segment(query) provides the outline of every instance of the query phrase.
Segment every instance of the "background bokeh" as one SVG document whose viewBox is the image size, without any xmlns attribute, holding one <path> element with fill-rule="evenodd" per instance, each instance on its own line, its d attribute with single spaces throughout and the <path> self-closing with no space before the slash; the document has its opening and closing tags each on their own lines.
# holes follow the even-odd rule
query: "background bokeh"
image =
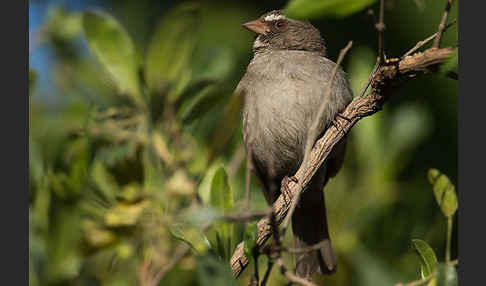
<svg viewBox="0 0 486 286">
<path fill-rule="evenodd" d="M 353 46 L 343 63 L 356 97 L 364 85 L 376 59 L 377 41 L 373 17 L 366 12 L 370 7 L 378 14 L 377 2 L 360 0 L 343 2 L 358 3 L 354 10 L 306 6 L 306 1 L 204 1 L 116 0 L 54 1 L 30 0 L 29 15 L 30 112 L 29 116 L 30 234 L 29 285 L 135 285 L 165 267 L 189 241 L 193 247 L 176 266 L 166 273 L 158 285 L 229 285 L 227 259 L 243 236 L 245 224 L 217 222 L 205 232 L 198 230 L 209 222 L 214 222 L 220 213 L 237 212 L 243 210 L 245 163 L 240 116 L 241 100 L 231 95 L 251 58 L 252 34 L 240 26 L 243 22 L 257 18 L 267 11 L 293 5 L 295 15 L 308 15 L 325 39 L 329 58 L 335 60 L 340 49 L 353 39 Z M 414 238 L 424 239 L 435 251 L 439 260 L 444 261 L 446 222 L 436 204 L 427 175 L 428 168 L 437 168 L 457 184 L 457 82 L 439 72 L 404 82 L 395 88 L 391 99 L 380 112 L 359 122 L 350 133 L 344 168 L 325 188 L 330 229 L 338 263 L 338 273 L 329 277 L 317 277 L 328 285 L 391 285 L 420 278 L 420 262 L 409 241 Z M 446 1 L 428 0 L 386 0 L 385 50 L 388 57 L 399 56 L 436 31 Z M 93 23 L 104 17 L 113 17 L 130 37 L 118 39 L 115 33 Z M 256 179 L 252 179 L 251 209 L 258 210 L 267 208 Z M 457 29 L 454 25 L 444 35 L 443 46 L 457 45 Z M 284 285 L 287 280 L 274 268 L 268 285 Z M 453 224 L 452 257 L 457 258 L 457 223 Z M 246 285 L 249 277 L 248 269 L 236 283 Z M 267 259 L 261 256 L 259 264 L 263 272 Z M 453 6 L 450 19 L 457 17 L 457 6 Z M 291 246 L 290 231 L 284 241 Z M 286 256 L 286 262 L 291 265 L 292 259 Z M 103 11 L 98 14 L 84 11 Z"/>
</svg>

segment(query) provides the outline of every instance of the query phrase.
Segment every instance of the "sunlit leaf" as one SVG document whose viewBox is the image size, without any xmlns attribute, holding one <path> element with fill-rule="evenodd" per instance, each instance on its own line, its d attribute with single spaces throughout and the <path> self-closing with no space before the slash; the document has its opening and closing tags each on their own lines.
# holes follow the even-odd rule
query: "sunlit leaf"
<svg viewBox="0 0 486 286">
<path fill-rule="evenodd" d="M 157 27 L 148 47 L 145 66 L 145 70 L 146 82 L 151 90 L 158 91 L 170 86 L 172 95 L 174 100 L 190 81 L 191 75 L 191 60 L 197 40 L 197 33 L 199 25 L 199 16 L 196 4 L 184 4 L 177 7 L 165 15 Z"/>
<path fill-rule="evenodd" d="M 175 171 L 173 175 L 169 178 L 166 184 L 167 192 L 174 194 L 180 195 L 187 196 L 193 195 L 195 190 L 195 185 L 194 181 L 190 178 L 185 170 L 181 169 Z"/>
<path fill-rule="evenodd" d="M 106 212 L 104 219 L 104 221 L 107 226 L 114 227 L 131 226 L 135 225 L 138 221 L 143 211 L 148 207 L 149 203 L 148 201 L 143 200 L 135 204 L 122 203 L 118 203 Z"/>
<path fill-rule="evenodd" d="M 433 187 L 434 194 L 437 202 L 442 212 L 445 216 L 449 217 L 453 215 L 457 209 L 458 203 L 454 185 L 450 181 L 448 177 L 436 169 L 429 169 L 428 174 L 428 178 Z"/>
<path fill-rule="evenodd" d="M 134 182 L 131 183 L 123 186 L 123 187 L 120 192 L 117 196 L 118 199 L 128 203 L 133 203 L 137 201 L 143 197 L 143 192 L 142 188 L 138 183 Z"/>
<path fill-rule="evenodd" d="M 211 188 L 211 195 L 210 200 L 211 204 L 214 208 L 219 209 L 223 213 L 229 213 L 233 208 L 233 194 L 232 190 L 229 185 L 227 175 L 222 165 L 216 172 L 213 178 Z"/>
<path fill-rule="evenodd" d="M 213 179 L 216 173 L 219 169 L 221 164 L 217 163 L 219 164 L 212 164 L 207 170 L 203 179 L 198 188 L 197 192 L 202 201 L 204 205 L 209 206 L 210 204 L 211 190 Z"/>
<path fill-rule="evenodd" d="M 152 135 L 152 144 L 154 148 L 155 152 L 168 166 L 172 166 L 174 162 L 174 158 L 173 154 L 169 151 L 169 147 L 167 145 L 167 140 L 163 137 L 161 133 L 154 131 Z"/>
<path fill-rule="evenodd" d="M 112 17 L 98 12 L 85 12 L 83 16 L 83 26 L 88 44 L 92 52 L 114 78 L 121 93 L 128 94 L 138 101 L 140 100 L 140 90 L 138 78 L 138 65 L 135 47 L 130 37 L 125 29 Z"/>
<path fill-rule="evenodd" d="M 202 231 L 198 228 L 188 224 L 176 223 L 178 224 L 173 224 L 170 228 L 171 233 L 177 238 L 185 242 L 191 246 L 197 253 L 203 253 L 210 248 L 210 244 L 207 238 Z"/>
<path fill-rule="evenodd" d="M 430 286 L 437 286 L 437 277 L 435 276 L 433 277 L 432 277 L 428 283 L 425 285 Z"/>
<path fill-rule="evenodd" d="M 45 31 L 48 35 L 54 38 L 69 39 L 79 35 L 82 31 L 81 24 L 81 14 L 76 12 L 74 13 L 66 11 L 64 8 L 59 6 L 53 9 L 49 9 L 47 15 Z"/>
<path fill-rule="evenodd" d="M 318 1 L 314 0 L 290 0 L 285 7 L 285 14 L 290 17 L 295 18 L 304 18 L 309 19 L 331 17 L 345 17 L 362 10 L 375 2 L 377 0 L 322 0 Z"/>
<path fill-rule="evenodd" d="M 109 245 L 115 241 L 116 237 L 115 233 L 102 227 L 102 226 L 95 222 L 91 220 L 84 220 L 82 223 L 82 227 L 85 239 L 87 240 L 90 245 L 97 248 L 101 248 Z"/>
<path fill-rule="evenodd" d="M 436 286 L 457 286 L 458 284 L 458 278 L 456 268 L 452 265 L 447 264 L 443 263 L 438 264 L 437 282 Z"/>
<path fill-rule="evenodd" d="M 435 254 L 431 247 L 424 241 L 419 239 L 413 239 L 412 244 L 417 253 L 420 257 L 421 261 L 421 272 L 422 278 L 425 278 L 432 274 L 436 271 L 438 262 Z"/>
</svg>

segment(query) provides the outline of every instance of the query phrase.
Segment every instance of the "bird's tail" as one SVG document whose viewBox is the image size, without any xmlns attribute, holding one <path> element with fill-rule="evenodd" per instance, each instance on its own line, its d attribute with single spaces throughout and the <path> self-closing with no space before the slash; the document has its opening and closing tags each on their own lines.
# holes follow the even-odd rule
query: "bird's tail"
<svg viewBox="0 0 486 286">
<path fill-rule="evenodd" d="M 324 274 L 333 274 L 336 270 L 336 259 L 332 247 L 328 228 L 325 204 L 324 193 L 322 190 L 322 184 L 312 184 L 310 189 L 303 193 L 299 204 L 296 208 L 292 218 L 292 226 L 295 242 L 295 247 L 300 249 L 308 247 L 321 243 L 318 249 L 304 252 L 300 251 L 294 255 L 296 264 L 296 274 L 301 277 L 308 279 L 317 271 Z"/>
</svg>

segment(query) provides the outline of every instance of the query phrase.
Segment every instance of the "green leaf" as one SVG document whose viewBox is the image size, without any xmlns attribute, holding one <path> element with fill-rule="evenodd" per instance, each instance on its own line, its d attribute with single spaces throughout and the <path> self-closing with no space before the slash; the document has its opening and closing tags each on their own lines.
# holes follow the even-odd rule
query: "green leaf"
<svg viewBox="0 0 486 286">
<path fill-rule="evenodd" d="M 149 45 L 146 58 L 145 71 L 146 81 L 149 88 L 153 91 L 160 91 L 170 86 L 172 96 L 176 98 L 187 85 L 191 78 L 191 60 L 198 37 L 199 16 L 196 4 L 183 4 L 168 13 L 161 21 L 158 25 Z"/>
<path fill-rule="evenodd" d="M 103 65 L 115 80 L 120 92 L 131 96 L 137 101 L 141 101 L 140 88 L 138 78 L 138 65 L 135 47 L 130 37 L 127 32 L 115 19 L 110 16 L 102 14 L 98 12 L 85 12 L 83 16 L 83 26 L 88 45 L 95 56 Z"/>
<path fill-rule="evenodd" d="M 362 10 L 375 2 L 375 0 L 322 0 L 318 1 L 314 0 L 290 0 L 284 9 L 287 16 L 293 18 L 304 18 L 309 19 L 334 17 L 339 18 L 345 17 Z"/>
<path fill-rule="evenodd" d="M 218 85 L 211 85 L 204 88 L 200 91 L 191 99 L 186 101 L 179 110 L 179 116 L 183 124 L 190 124 L 196 119 L 201 117 L 224 100 L 225 98 L 224 94 L 231 94 Z"/>
<path fill-rule="evenodd" d="M 458 68 L 458 52 L 456 49 L 456 52 L 447 59 L 440 67 L 440 71 L 442 74 L 446 74 L 450 72 L 454 72 L 457 73 L 458 71 L 457 66 Z"/>
<path fill-rule="evenodd" d="M 221 165 L 217 171 L 216 171 L 212 181 L 210 202 L 213 207 L 221 211 L 223 214 L 228 213 L 233 210 L 233 194 L 232 190 L 229 185 L 228 181 L 228 177 L 223 167 Z"/>
<path fill-rule="evenodd" d="M 456 286 L 458 285 L 458 281 L 457 272 L 454 266 L 448 264 L 442 263 L 441 262 L 438 266 L 437 281 L 436 285 L 439 286 Z"/>
<path fill-rule="evenodd" d="M 165 181 L 165 175 L 163 171 L 163 166 L 161 161 L 152 149 L 146 148 L 143 152 L 142 159 L 144 175 L 144 187 L 147 191 L 152 192 L 161 191 L 165 191 L 164 185 Z"/>
<path fill-rule="evenodd" d="M 443 214 L 447 217 L 453 216 L 458 207 L 458 203 L 454 185 L 450 181 L 448 177 L 436 169 L 429 169 L 428 174 L 428 178 L 433 187 L 434 194 L 437 202 Z"/>
<path fill-rule="evenodd" d="M 37 78 L 38 76 L 36 71 L 32 69 L 29 69 L 29 96 L 32 96 L 33 92 L 34 89 L 37 81 Z"/>
<path fill-rule="evenodd" d="M 386 144 L 388 155 L 383 159 L 390 168 L 390 169 L 394 169 L 395 173 L 400 172 L 402 168 L 406 166 L 406 161 L 411 157 L 407 155 L 418 145 L 423 142 L 426 137 L 430 132 L 430 116 L 423 106 L 416 104 L 403 104 L 400 109 L 390 115 L 387 125 L 390 126 Z M 395 162 L 402 162 L 402 164 L 395 164 Z"/>
<path fill-rule="evenodd" d="M 96 160 L 93 164 L 93 166 L 91 169 L 91 177 L 94 182 L 105 198 L 110 202 L 115 202 L 116 198 L 116 195 L 119 191 L 119 187 L 113 175 L 111 175 L 100 160 Z"/>
<path fill-rule="evenodd" d="M 197 269 L 198 281 L 201 286 L 237 286 L 236 280 L 232 276 L 231 270 L 228 263 L 219 259 L 213 255 L 208 254 L 206 255 L 197 257 Z"/>
<path fill-rule="evenodd" d="M 71 13 L 67 11 L 62 7 L 56 7 L 52 9 L 48 9 L 46 23 L 45 28 L 45 32 L 52 37 L 58 39 L 63 39 L 67 40 L 74 37 L 78 36 L 82 32 L 81 23 L 81 13 Z"/>
<path fill-rule="evenodd" d="M 417 253 L 420 257 L 421 261 L 421 273 L 423 279 L 434 273 L 437 267 L 438 262 L 435 254 L 433 250 L 425 241 L 418 239 L 413 239 L 412 242 L 413 246 Z"/>
<path fill-rule="evenodd" d="M 226 214 L 232 211 L 234 202 L 232 189 L 230 188 L 227 175 L 223 167 L 220 167 L 215 173 L 211 186 L 210 203 L 213 208 L 220 211 L 222 214 Z M 219 222 L 214 225 L 212 235 L 211 241 L 215 247 L 218 253 L 223 259 L 228 260 L 231 256 L 234 237 L 234 228 L 233 224 L 226 222 Z"/>
<path fill-rule="evenodd" d="M 250 259 L 250 263 L 252 263 L 253 257 L 253 248 L 254 248 L 256 244 L 256 240 L 258 231 L 257 222 L 253 222 L 246 227 L 244 231 L 243 239 L 244 243 L 244 252 L 247 258 Z"/>
<path fill-rule="evenodd" d="M 180 223 L 175 223 L 170 228 L 171 233 L 178 239 L 183 241 L 191 246 L 195 252 L 200 254 L 206 252 L 210 247 L 209 241 L 202 231 L 196 227 L 192 226 L 192 225 Z"/>
<path fill-rule="evenodd" d="M 216 173 L 216 171 L 218 171 L 220 167 L 220 163 L 216 163 L 218 164 L 213 164 L 208 168 L 204 177 L 198 188 L 197 192 L 203 203 L 203 205 L 208 206 L 210 205 L 210 201 L 212 185 L 213 179 Z"/>
</svg>

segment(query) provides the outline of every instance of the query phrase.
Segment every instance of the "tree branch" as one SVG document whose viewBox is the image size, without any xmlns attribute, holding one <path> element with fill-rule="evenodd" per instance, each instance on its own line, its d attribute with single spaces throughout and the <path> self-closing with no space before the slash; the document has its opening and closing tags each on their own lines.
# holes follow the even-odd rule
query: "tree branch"
<svg viewBox="0 0 486 286">
<path fill-rule="evenodd" d="M 335 120 L 337 124 L 333 125 L 327 129 L 323 136 L 316 142 L 309 156 L 309 164 L 301 165 L 295 176 L 300 184 L 288 180 L 288 186 L 282 186 L 282 190 L 287 187 L 289 191 L 281 193 L 272 207 L 276 222 L 280 225 L 285 218 L 293 200 L 294 195 L 301 184 L 305 192 L 306 187 L 319 167 L 323 164 L 334 147 L 343 137 L 347 135 L 353 126 L 361 119 L 371 115 L 382 109 L 383 103 L 388 99 L 389 95 L 386 91 L 392 84 L 398 82 L 398 79 L 415 77 L 417 75 L 433 71 L 436 66 L 444 61 L 456 51 L 456 48 L 449 47 L 440 49 L 433 48 L 426 50 L 422 53 L 417 53 L 403 59 L 395 58 L 387 60 L 378 68 L 373 75 L 371 82 L 371 90 L 367 97 L 357 97 L 337 116 Z M 230 261 L 233 276 L 238 277 L 248 264 L 248 260 L 243 251 L 244 243 L 242 242 L 237 247 Z M 265 217 L 258 222 L 258 232 L 256 241 L 257 245 L 261 248 L 272 233 L 269 218 Z"/>
</svg>

